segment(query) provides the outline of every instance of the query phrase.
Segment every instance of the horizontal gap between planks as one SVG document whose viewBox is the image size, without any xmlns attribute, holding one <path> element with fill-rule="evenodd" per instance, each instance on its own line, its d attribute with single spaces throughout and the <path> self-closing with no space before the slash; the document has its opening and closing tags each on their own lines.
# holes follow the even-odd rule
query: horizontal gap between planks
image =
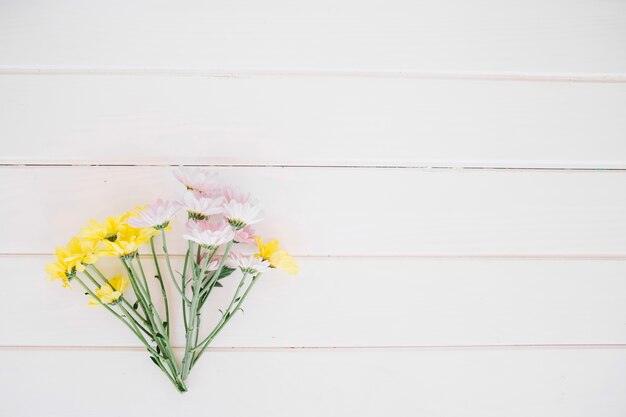
<svg viewBox="0 0 626 417">
<path fill-rule="evenodd" d="M 626 261 L 626 253 L 624 254 L 426 254 L 404 255 L 307 255 L 292 254 L 295 258 L 313 260 L 351 260 L 368 259 L 391 260 L 490 260 L 514 261 L 521 260 L 548 261 Z M 5 257 L 43 257 L 54 256 L 54 253 L 0 253 L 0 258 Z M 182 258 L 185 254 L 169 254 L 173 258 Z M 160 258 L 165 256 L 162 254 L 156 254 Z M 140 254 L 143 256 L 151 256 L 151 254 Z"/>
<path fill-rule="evenodd" d="M 557 349 L 561 350 L 568 349 L 577 350 L 584 349 L 588 350 L 613 349 L 626 349 L 626 344 L 510 344 L 506 345 L 426 345 L 404 346 L 295 346 L 273 347 L 209 347 L 208 351 L 221 352 L 248 352 L 299 351 L 374 350 L 491 350 L 540 350 Z M 145 347 L 137 346 L 54 346 L 32 345 L 23 346 L 15 345 L 0 346 L 0 351 L 144 351 Z M 182 346 L 173 346 L 177 350 L 184 350 Z"/>
<path fill-rule="evenodd" d="M 325 70 L 268 68 L 269 69 L 219 68 L 188 69 L 184 68 L 135 67 L 118 67 L 58 66 L 40 65 L 36 66 L 6 65 L 0 65 L 0 75 L 124 75 L 147 76 L 200 77 L 221 77 L 232 78 L 255 77 L 347 77 L 380 78 L 436 79 L 457 80 L 512 81 L 543 82 L 594 83 L 626 83 L 626 74 L 620 73 L 559 73 L 525 72 L 453 71 L 388 70 L 331 69 Z"/>
<path fill-rule="evenodd" d="M 599 167 L 589 167 L 574 163 L 570 166 L 560 166 L 556 164 L 552 166 L 524 166 L 518 163 L 510 166 L 491 165 L 485 164 L 480 166 L 468 164 L 452 165 L 383 165 L 372 164 L 356 165 L 351 164 L 339 165 L 301 164 L 163 164 L 119 164 L 67 163 L 48 163 L 0 163 L 0 167 L 21 167 L 25 168 L 34 167 L 64 168 L 69 167 L 138 167 L 193 167 L 216 168 L 316 168 L 323 169 L 327 168 L 360 169 L 404 169 L 430 171 L 439 170 L 458 170 L 513 171 L 556 171 L 561 172 L 565 171 L 584 172 L 626 172 L 626 164 L 606 163 L 598 163 Z"/>
</svg>

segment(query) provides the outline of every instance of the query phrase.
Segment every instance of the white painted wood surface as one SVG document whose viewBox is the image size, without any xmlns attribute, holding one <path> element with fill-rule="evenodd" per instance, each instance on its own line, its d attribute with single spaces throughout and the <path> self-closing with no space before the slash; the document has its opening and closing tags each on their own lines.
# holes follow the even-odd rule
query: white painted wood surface
<svg viewBox="0 0 626 417">
<path fill-rule="evenodd" d="M 185 1 L 176 4 L 148 0 L 99 3 L 78 1 L 51 2 L 47 1 L 24 2 L 4 0 L 0 23 L 0 63 L 7 65 L 176 68 L 189 69 L 208 68 L 223 69 L 352 70 L 501 72 L 625 73 L 626 53 L 624 49 L 626 6 L 622 1 L 602 0 L 597 1 L 481 0 L 469 2 L 450 0 L 427 0 L 416 3 L 410 0 L 337 1 L 325 0 L 297 4 L 286 0 L 276 0 L 254 3 L 239 0 L 216 5 L 199 0 Z"/>
<path fill-rule="evenodd" d="M 0 158 L 3 163 L 156 164 L 310 165 L 549 167 L 626 168 L 626 84 L 400 79 L 351 77 L 288 76 L 219 78 L 89 75 L 22 75 L 0 77 L 0 116 L 5 142 Z"/>
<path fill-rule="evenodd" d="M 619 1 L 385 1 L 247 2 L 35 1 L 0 0 L 0 275 L 3 287 L 0 308 L 0 415 L 42 417 L 124 414 L 251 416 L 587 416 L 620 417 L 626 414 L 626 287 L 626 3 Z M 81 290 L 66 291 L 44 280 L 43 266 L 56 244 L 62 243 L 91 217 L 103 217 L 161 196 L 175 196 L 171 164 L 212 165 L 224 179 L 255 192 L 265 203 L 265 220 L 258 231 L 279 239 L 302 262 L 301 276 L 268 275 L 190 377 L 190 393 L 178 396 L 124 329 L 98 308 L 87 308 Z"/>
<path fill-rule="evenodd" d="M 190 384 L 198 388 L 182 396 L 174 391 L 144 353 L 112 350 L 80 351 L 3 350 L 0 359 L 3 380 L 10 382 L 11 392 L 1 392 L 0 413 L 20 417 L 39 415 L 54 417 L 81 417 L 88 411 L 90 416 L 99 417 L 110 416 L 113 409 L 125 414 L 148 414 L 156 417 L 202 413 L 227 417 L 284 416 L 378 416 L 391 414 L 401 416 L 472 416 L 499 417 L 503 415 L 518 417 L 586 416 L 622 417 L 626 401 L 623 392 L 626 357 L 621 349 L 585 349 L 567 350 L 551 349 L 447 350 L 417 349 L 297 350 L 236 352 L 211 351 L 190 376 Z M 29 396 L 33 393 L 47 393 L 49 401 L 36 401 Z M 116 397 L 111 405 L 108 401 L 113 392 Z M 54 375 L 52 385 L 46 375 Z"/>
</svg>

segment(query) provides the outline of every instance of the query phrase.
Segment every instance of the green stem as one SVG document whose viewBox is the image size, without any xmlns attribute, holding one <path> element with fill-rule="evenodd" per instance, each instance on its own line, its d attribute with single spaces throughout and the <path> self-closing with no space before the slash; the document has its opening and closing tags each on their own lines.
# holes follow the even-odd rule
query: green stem
<svg viewBox="0 0 626 417">
<path fill-rule="evenodd" d="M 170 277 L 174 284 L 176 288 L 183 298 L 184 302 L 191 303 L 187 299 L 184 293 L 184 289 L 181 289 L 178 285 L 175 274 L 174 274 L 169 254 L 167 247 L 167 243 L 165 231 L 161 228 L 161 232 L 163 244 L 163 250 L 165 255 L 166 263 Z M 153 248 L 153 254 L 154 252 L 154 246 Z"/>
<path fill-rule="evenodd" d="M 211 342 L 230 320 L 240 308 L 252 288 L 260 276 L 262 274 L 256 274 L 252 279 L 246 290 L 235 307 L 230 313 L 223 315 L 221 320 L 211 333 L 197 346 L 194 348 L 194 352 L 201 346 L 200 350 L 196 353 L 194 353 L 194 357 L 192 361 L 192 366 L 195 364 Z M 233 300 L 236 300 L 240 288 L 242 284 L 241 283 Z M 229 309 L 233 303 L 232 301 Z"/>
<path fill-rule="evenodd" d="M 181 375 L 183 380 L 185 380 L 189 372 L 191 364 L 191 346 L 193 334 L 196 328 L 196 318 L 199 295 L 199 288 L 200 280 L 198 276 L 198 271 L 194 262 L 192 265 L 192 301 L 189 310 L 189 327 L 187 328 L 186 335 L 185 354 L 182 363 Z M 193 254 L 193 242 L 189 240 L 189 252 Z"/>
<path fill-rule="evenodd" d="M 184 265 L 183 270 L 181 277 L 181 282 L 182 290 L 181 295 L 185 301 L 186 299 L 185 295 L 186 287 L 186 278 L 187 268 L 189 257 L 189 250 L 187 250 L 185 257 Z M 186 304 L 183 300 L 182 307 L 183 319 L 185 331 L 186 333 L 188 329 L 188 325 L 186 309 Z"/>
<path fill-rule="evenodd" d="M 150 240 L 152 250 L 153 258 L 155 265 L 157 274 L 157 278 L 159 282 L 163 299 L 164 300 L 166 320 L 167 325 L 166 329 L 166 333 L 169 338 L 170 332 L 170 322 L 169 305 L 166 290 L 162 278 L 157 258 L 154 249 L 153 236 Z M 137 256 L 137 260 L 142 273 L 145 276 L 142 264 L 140 258 L 139 253 Z"/>
<path fill-rule="evenodd" d="M 151 322 L 149 319 L 151 315 L 140 283 L 136 280 L 125 259 L 120 256 L 120 261 L 123 265 L 126 270 L 129 280 L 134 291 L 138 301 L 145 314 L 150 326 L 152 326 Z"/>
<path fill-rule="evenodd" d="M 169 338 L 163 335 L 164 331 L 162 322 L 160 317 L 153 305 L 150 298 L 145 298 L 145 295 L 140 290 L 137 294 L 149 320 L 150 322 L 154 337 L 153 338 L 163 353 L 168 358 L 167 363 L 174 375 L 178 375 L 179 371 L 172 348 L 169 342 Z M 125 258 L 120 258 L 127 270 L 131 283 L 134 283 L 133 288 L 135 288 L 135 284 L 139 284 L 139 279 L 136 271 L 132 263 L 132 259 L 129 263 Z"/>
<path fill-rule="evenodd" d="M 121 321 L 136 335 L 146 348 L 152 355 L 157 365 L 168 377 L 172 383 L 176 386 L 179 391 L 183 392 L 187 390 L 183 381 L 169 374 L 161 362 L 162 358 L 147 342 L 136 328 L 130 322 L 126 320 L 108 305 L 103 303 L 83 281 L 78 277 L 75 278 L 85 290 L 105 308 L 105 309 L 111 313 Z M 177 376 L 178 372 L 177 368 L 175 366 L 171 373 Z M 166 359 L 168 363 L 171 360 Z M 123 307 L 120 306 L 124 312 Z"/>
<path fill-rule="evenodd" d="M 227 317 L 231 314 L 231 310 L 235 302 L 239 301 L 238 297 L 243 286 L 245 282 L 245 278 L 247 277 L 248 273 L 243 273 L 243 275 L 238 286 L 237 287 L 235 293 L 230 302 L 227 308 L 223 311 L 222 316 L 220 320 L 214 329 L 200 344 L 204 343 L 212 337 L 210 336 L 214 333 L 215 329 L 219 328 Z M 198 347 L 197 340 L 194 348 Z"/>
<path fill-rule="evenodd" d="M 141 262 L 140 259 L 140 253 L 139 255 L 138 251 L 134 257 L 137 261 L 137 263 L 139 267 L 145 288 L 147 297 L 151 300 L 151 295 L 148 281 Z M 133 268 L 133 272 L 138 276 L 136 273 L 132 264 L 132 258 L 129 263 Z"/>
<path fill-rule="evenodd" d="M 210 281 L 209 281 L 200 295 L 202 295 L 207 292 L 210 291 L 213 286 L 218 279 L 222 271 L 224 266 L 233 244 L 233 241 L 229 241 L 226 246 L 224 253 L 221 259 L 217 269 L 213 275 Z"/>
<path fill-rule="evenodd" d="M 131 303 L 127 300 L 125 296 L 121 295 L 119 299 L 135 314 L 137 318 L 139 318 L 144 325 L 149 326 L 147 319 L 142 316 L 138 311 L 134 309 Z M 112 288 L 113 287 L 109 280 L 103 275 L 101 271 L 100 272 L 92 263 L 91 267 L 93 271 L 95 271 L 98 276 L 108 285 Z M 96 281 L 91 274 L 84 270 L 84 274 L 88 276 L 92 282 L 96 283 L 96 285 L 101 286 L 101 284 Z"/>
</svg>

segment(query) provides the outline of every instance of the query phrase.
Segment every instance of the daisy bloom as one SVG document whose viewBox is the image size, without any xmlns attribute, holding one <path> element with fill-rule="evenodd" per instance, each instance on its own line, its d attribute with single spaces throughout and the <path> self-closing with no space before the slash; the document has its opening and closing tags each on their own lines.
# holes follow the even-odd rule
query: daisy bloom
<svg viewBox="0 0 626 417">
<path fill-rule="evenodd" d="M 217 174 L 201 168 L 189 168 L 181 167 L 174 171 L 174 175 L 178 181 L 182 183 L 187 189 L 205 193 L 210 193 L 219 188 L 216 179 Z"/>
<path fill-rule="evenodd" d="M 99 301 L 90 296 L 89 306 L 97 306 L 101 304 L 116 304 L 129 284 L 128 278 L 119 275 L 109 279 L 109 284 L 105 284 L 94 291 L 100 301 Z"/>
<path fill-rule="evenodd" d="M 180 208 L 180 207 L 176 202 L 158 199 L 154 204 L 149 204 L 144 208 L 138 211 L 138 217 L 133 217 L 128 220 L 129 225 L 136 228 L 144 228 L 151 227 L 158 230 L 166 228 L 173 217 Z"/>
<path fill-rule="evenodd" d="M 103 240 L 104 247 L 100 253 L 106 256 L 131 257 L 136 254 L 140 246 L 149 242 L 150 238 L 159 233 L 155 228 L 135 228 L 127 225 L 119 230 L 117 237 L 114 241 L 108 240 Z"/>
<path fill-rule="evenodd" d="M 231 186 L 226 186 L 228 187 L 224 187 L 223 192 L 224 199 L 228 202 L 232 201 L 236 201 L 242 204 L 245 203 L 250 203 L 255 204 L 257 203 L 255 199 L 251 199 L 250 193 L 243 193 L 239 188 Z"/>
<path fill-rule="evenodd" d="M 238 268 L 244 273 L 255 275 L 263 272 L 270 268 L 270 264 L 267 260 L 260 259 L 252 255 L 243 254 L 237 250 L 232 250 L 229 255 L 226 265 L 231 268 Z"/>
<path fill-rule="evenodd" d="M 292 275 L 296 275 L 299 271 L 299 266 L 296 260 L 283 250 L 279 250 L 279 240 L 274 240 L 264 243 L 260 237 L 256 236 L 254 238 L 257 244 L 259 251 L 260 252 L 254 256 L 268 261 L 272 268 L 282 269 Z"/>
<path fill-rule="evenodd" d="M 188 218 L 194 220 L 206 220 L 211 215 L 223 212 L 222 205 L 224 201 L 223 197 L 208 197 L 202 193 L 191 190 L 187 190 L 183 195 L 178 204 L 186 209 L 188 214 Z"/>
<path fill-rule="evenodd" d="M 57 248 L 56 252 L 57 258 L 61 259 L 69 268 L 68 272 L 73 269 L 80 272 L 84 271 L 87 265 L 95 263 L 98 259 L 99 254 L 97 250 L 97 242 L 84 240 L 74 236 L 66 246 Z"/>
<path fill-rule="evenodd" d="M 259 205 L 248 202 L 246 203 L 241 203 L 235 200 L 232 200 L 223 204 L 224 215 L 230 225 L 236 230 L 241 230 L 246 226 L 260 222 L 262 219 L 259 217 L 261 209 Z"/>
<path fill-rule="evenodd" d="M 47 264 L 45 269 L 49 276 L 49 281 L 61 281 L 63 287 L 68 287 L 70 279 L 73 277 L 73 272 L 67 272 L 71 269 L 68 264 L 61 259 L 56 260 Z"/>
<path fill-rule="evenodd" d="M 213 224 L 206 220 L 202 220 L 200 221 L 187 223 L 187 233 L 183 235 L 183 238 L 194 242 L 208 249 L 215 249 L 223 244 L 231 241 L 234 237 L 234 232 L 228 224 L 224 222 Z"/>
<path fill-rule="evenodd" d="M 99 241 L 107 239 L 110 240 L 115 240 L 120 227 L 122 227 L 133 213 L 129 212 L 121 215 L 108 217 L 103 223 L 93 220 L 90 221 L 88 226 L 82 228 L 79 236 L 86 240 Z"/>
</svg>

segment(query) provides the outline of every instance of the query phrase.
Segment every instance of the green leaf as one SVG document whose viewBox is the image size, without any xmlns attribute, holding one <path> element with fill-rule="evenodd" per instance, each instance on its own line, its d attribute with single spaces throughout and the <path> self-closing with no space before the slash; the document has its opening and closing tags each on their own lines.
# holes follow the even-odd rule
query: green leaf
<svg viewBox="0 0 626 417">
<path fill-rule="evenodd" d="M 139 300 L 137 300 L 132 306 L 134 310 L 137 310 L 139 302 Z"/>
<path fill-rule="evenodd" d="M 160 368 L 161 368 L 161 367 L 158 362 L 156 358 L 155 357 L 151 355 L 150 358 L 154 364 Z"/>
<path fill-rule="evenodd" d="M 217 282 L 214 284 L 214 287 L 223 287 L 223 285 L 221 283 Z"/>
<path fill-rule="evenodd" d="M 236 269 L 234 268 L 230 268 L 226 266 L 224 266 L 219 275 L 218 280 L 225 278 L 232 274 Z"/>
</svg>

